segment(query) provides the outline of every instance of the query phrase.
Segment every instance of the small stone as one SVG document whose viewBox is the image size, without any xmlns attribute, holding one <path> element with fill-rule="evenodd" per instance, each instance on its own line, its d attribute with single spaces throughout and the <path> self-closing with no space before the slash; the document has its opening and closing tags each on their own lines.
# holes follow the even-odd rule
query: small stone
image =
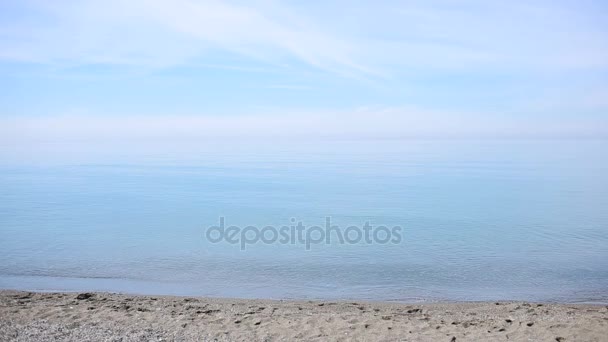
<svg viewBox="0 0 608 342">
<path fill-rule="evenodd" d="M 76 299 L 79 300 L 83 300 L 88 299 L 94 296 L 94 294 L 90 293 L 81 293 L 77 295 Z"/>
</svg>

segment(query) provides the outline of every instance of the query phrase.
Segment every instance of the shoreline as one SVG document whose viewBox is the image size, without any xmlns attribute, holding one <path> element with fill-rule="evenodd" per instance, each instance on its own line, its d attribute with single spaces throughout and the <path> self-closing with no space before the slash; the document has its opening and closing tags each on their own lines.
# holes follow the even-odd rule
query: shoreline
<svg viewBox="0 0 608 342">
<path fill-rule="evenodd" d="M 138 295 L 97 292 L 30 292 L 11 290 L 0 290 L 0 341 L 43 341 L 47 340 L 74 341 L 86 340 L 157 341 L 213 341 L 351 340 L 482 341 L 603 341 L 608 334 L 608 306 L 600 304 L 572 304 L 509 302 L 444 302 L 410 303 L 353 301 L 322 301 L 213 298 L 199 297 Z"/>
<path fill-rule="evenodd" d="M 546 291 L 532 295 L 530 291 L 514 293 L 503 291 L 497 294 L 497 289 L 490 294 L 481 295 L 471 290 L 464 292 L 460 291 L 458 296 L 454 292 L 436 290 L 416 293 L 411 296 L 396 296 L 385 291 L 383 295 L 365 298 L 365 294 L 353 292 L 349 294 L 321 291 L 314 293 L 308 293 L 306 297 L 298 296 L 291 296 L 285 292 L 274 293 L 270 290 L 263 290 L 227 291 L 212 286 L 210 291 L 206 283 L 206 291 L 202 292 L 199 288 L 186 285 L 177 287 L 173 283 L 168 284 L 151 281 L 115 278 L 84 278 L 70 277 L 1 275 L 0 280 L 0 290 L 10 290 L 40 292 L 82 292 L 117 293 L 137 296 L 142 295 L 155 296 L 200 297 L 238 299 L 260 299 L 302 301 L 310 300 L 319 301 L 344 301 L 355 300 L 371 302 L 388 302 L 408 304 L 429 303 L 462 303 L 494 301 L 569 304 L 589 304 L 608 305 L 608 296 L 601 292 L 580 291 L 576 294 Z M 294 293 L 300 289 L 294 289 Z"/>
</svg>

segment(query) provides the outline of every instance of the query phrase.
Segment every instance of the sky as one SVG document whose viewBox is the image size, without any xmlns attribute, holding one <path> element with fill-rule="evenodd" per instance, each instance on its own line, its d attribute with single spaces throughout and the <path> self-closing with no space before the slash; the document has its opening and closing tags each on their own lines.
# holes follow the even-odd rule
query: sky
<svg viewBox="0 0 608 342">
<path fill-rule="evenodd" d="M 608 4 L 604 1 L 494 1 L 476 0 L 454 1 L 312 1 L 84 0 L 76 1 L 0 0 L 0 141 L 12 143 L 27 140 L 98 140 L 203 138 L 214 137 L 336 137 L 340 138 L 469 137 L 608 137 Z"/>
</svg>

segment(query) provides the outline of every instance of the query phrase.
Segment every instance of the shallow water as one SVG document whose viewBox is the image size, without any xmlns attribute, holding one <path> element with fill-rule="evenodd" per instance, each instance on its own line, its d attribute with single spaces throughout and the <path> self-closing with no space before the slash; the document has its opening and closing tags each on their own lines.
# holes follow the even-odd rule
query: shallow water
<svg viewBox="0 0 608 342">
<path fill-rule="evenodd" d="M 404 301 L 433 300 L 485 300 L 608 301 L 608 165 L 606 141 L 328 141 L 315 143 L 287 142 L 194 142 L 114 145 L 110 144 L 46 144 L 0 147 L 0 287 L 36 290 L 97 290 L 142 293 L 240 297 L 391 300 Z M 255 243 L 242 250 L 238 244 L 208 242 L 204 230 L 218 223 L 222 216 L 228 225 L 261 227 L 291 225 L 293 221 L 323 226 L 327 217 L 342 230 L 351 225 L 401 226 L 400 243 L 313 244 L 308 251 L 303 244 Z"/>
</svg>

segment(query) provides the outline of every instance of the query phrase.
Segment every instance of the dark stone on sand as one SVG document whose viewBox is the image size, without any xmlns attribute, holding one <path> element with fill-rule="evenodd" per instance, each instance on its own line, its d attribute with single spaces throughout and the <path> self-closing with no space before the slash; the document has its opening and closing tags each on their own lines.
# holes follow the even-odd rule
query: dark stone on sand
<svg viewBox="0 0 608 342">
<path fill-rule="evenodd" d="M 94 294 L 92 293 L 81 293 L 77 295 L 76 299 L 79 300 L 85 300 L 90 298 L 94 296 Z"/>
</svg>

